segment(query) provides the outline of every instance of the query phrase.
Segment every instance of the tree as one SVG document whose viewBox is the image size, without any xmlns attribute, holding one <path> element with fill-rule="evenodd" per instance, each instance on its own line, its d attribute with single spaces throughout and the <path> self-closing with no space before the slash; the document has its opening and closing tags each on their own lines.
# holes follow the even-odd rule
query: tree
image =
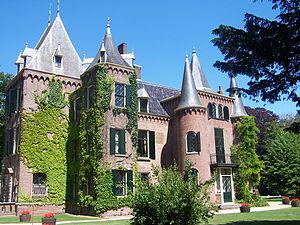
<svg viewBox="0 0 300 225">
<path fill-rule="evenodd" d="M 245 20 L 244 29 L 241 29 L 225 25 L 221 25 L 216 29 L 212 31 L 217 37 L 212 40 L 213 44 L 218 47 L 221 52 L 224 56 L 224 61 L 216 61 L 214 66 L 223 72 L 227 72 L 230 76 L 245 75 L 250 78 L 248 89 L 242 90 L 251 97 L 255 98 L 260 97 L 264 101 L 268 101 L 272 103 L 286 98 L 296 102 L 300 107 L 300 98 L 297 92 L 300 78 L 300 0 L 270 0 L 273 4 L 273 9 L 279 9 L 279 13 L 275 20 L 270 20 L 250 14 L 245 14 Z"/>
<path fill-rule="evenodd" d="M 300 135 L 289 132 L 282 130 L 280 130 L 275 133 L 275 138 L 268 141 L 268 146 L 266 154 L 264 158 L 265 168 L 263 175 L 264 181 L 267 185 L 272 194 L 295 194 L 300 197 L 300 172 L 299 168 L 300 162 Z"/>
<path fill-rule="evenodd" d="M 0 72 L 0 130 L 1 128 L 0 137 L 0 160 L 2 160 L 3 146 L 3 131 L 5 123 L 5 109 L 6 93 L 5 89 L 8 83 L 12 80 L 13 76 L 13 75 L 9 73 L 5 74 L 4 72 Z"/>
<path fill-rule="evenodd" d="M 252 201 L 250 193 L 249 184 L 253 184 L 252 185 L 254 189 L 258 186 L 260 179 L 260 171 L 262 170 L 263 166 L 262 162 L 260 161 L 256 152 L 257 134 L 259 131 L 254 121 L 254 117 L 244 117 L 236 124 L 237 145 L 232 147 L 232 158 L 234 162 L 238 164 L 238 168 L 236 170 L 234 174 L 235 178 L 235 184 L 236 196 L 238 200 L 243 200 L 247 202 Z"/>
<path fill-rule="evenodd" d="M 168 169 L 164 169 L 161 174 L 157 178 L 159 182 L 141 182 L 135 194 L 132 206 L 134 218 L 132 224 L 137 225 L 168 225 L 173 224 L 179 225 L 183 224 L 188 225 L 194 225 L 203 222 L 207 222 L 209 218 L 213 216 L 213 211 L 216 209 L 209 199 L 209 183 L 199 187 L 197 183 L 197 178 L 193 175 L 190 164 L 186 168 L 184 177 L 183 177 L 174 165 Z"/>
<path fill-rule="evenodd" d="M 271 123 L 279 120 L 279 116 L 277 115 L 273 112 L 264 108 L 257 108 L 245 107 L 246 111 L 249 116 L 255 116 L 254 120 L 258 129 L 259 129 L 258 138 L 256 148 L 256 152 L 260 157 L 261 159 L 265 152 L 265 141 L 268 135 L 269 129 L 268 129 Z"/>
</svg>

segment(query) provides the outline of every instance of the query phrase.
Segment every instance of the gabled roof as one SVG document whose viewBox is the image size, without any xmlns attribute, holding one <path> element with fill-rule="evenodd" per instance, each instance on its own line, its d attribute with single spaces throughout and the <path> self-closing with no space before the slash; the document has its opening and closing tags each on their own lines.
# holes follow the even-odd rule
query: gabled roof
<svg viewBox="0 0 300 225">
<path fill-rule="evenodd" d="M 191 64 L 191 72 L 194 79 L 195 85 L 197 90 L 210 90 L 211 92 L 211 88 L 201 67 L 198 57 L 194 48 L 192 55 Z"/>
<path fill-rule="evenodd" d="M 53 23 L 48 26 L 37 44 L 35 48 L 36 53 L 32 56 L 32 60 L 25 66 L 28 68 L 43 71 L 50 73 L 56 74 L 60 74 L 79 78 L 83 71 L 82 63 L 80 58 L 77 53 L 68 35 L 61 19 L 59 13 L 58 13 Z M 53 57 L 59 49 L 60 54 L 62 57 L 62 64 L 61 68 L 56 68 L 54 62 Z M 58 48 L 60 44 L 60 49 Z"/>
<path fill-rule="evenodd" d="M 249 115 L 247 114 L 242 100 L 241 95 L 238 88 L 236 80 L 237 79 L 233 76 L 230 81 L 230 87 L 227 91 L 229 92 L 229 96 L 235 98 L 234 105 L 233 105 L 231 117 L 233 118 L 247 116 Z"/>
<path fill-rule="evenodd" d="M 89 66 L 87 70 L 91 69 L 93 67 L 98 63 L 103 62 L 107 62 L 123 66 L 130 67 L 129 65 L 123 58 L 116 47 L 113 40 L 110 28 L 110 22 L 108 17 L 107 29 L 106 27 L 106 33 L 102 43 L 103 43 L 97 53 L 93 61 Z M 101 52 L 104 52 L 104 49 L 106 54 L 105 61 L 101 60 Z"/>
<path fill-rule="evenodd" d="M 201 107 L 200 99 L 199 98 L 191 71 L 189 61 L 187 54 L 186 56 L 184 70 L 181 93 L 180 98 L 179 104 L 176 110 L 176 111 L 182 109 L 194 107 Z"/>
<path fill-rule="evenodd" d="M 143 87 L 149 96 L 148 100 L 149 104 L 149 114 L 168 116 L 167 112 L 165 110 L 162 106 L 160 102 L 164 99 L 174 96 L 178 95 L 180 93 L 178 89 L 173 88 L 164 86 L 159 84 L 155 84 L 148 82 L 140 80 L 137 81 L 138 87 L 140 91 Z"/>
</svg>

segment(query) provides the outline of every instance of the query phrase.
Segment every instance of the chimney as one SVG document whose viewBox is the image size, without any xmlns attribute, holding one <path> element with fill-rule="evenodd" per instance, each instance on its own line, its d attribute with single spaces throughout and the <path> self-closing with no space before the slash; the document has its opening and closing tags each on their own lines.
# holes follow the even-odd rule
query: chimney
<svg viewBox="0 0 300 225">
<path fill-rule="evenodd" d="M 127 44 L 126 43 L 122 43 L 118 46 L 118 50 L 120 54 L 127 54 Z"/>
<path fill-rule="evenodd" d="M 217 93 L 223 95 L 222 85 L 221 87 L 220 85 Z"/>
</svg>

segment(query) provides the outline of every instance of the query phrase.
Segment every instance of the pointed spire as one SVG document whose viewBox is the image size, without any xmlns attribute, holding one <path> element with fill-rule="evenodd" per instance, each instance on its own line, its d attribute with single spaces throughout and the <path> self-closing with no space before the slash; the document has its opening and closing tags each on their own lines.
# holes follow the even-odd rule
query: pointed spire
<svg viewBox="0 0 300 225">
<path fill-rule="evenodd" d="M 48 28 L 51 24 L 51 9 L 52 3 L 50 3 L 48 11 Z"/>
<path fill-rule="evenodd" d="M 186 52 L 186 57 L 185 61 L 184 72 L 183 78 L 182 85 L 180 100 L 179 104 L 176 110 L 177 111 L 181 109 L 196 107 L 201 107 L 200 99 L 199 98 L 193 78 L 191 72 L 189 61 L 187 53 Z"/>
<path fill-rule="evenodd" d="M 57 14 L 59 17 L 60 13 L 60 0 L 57 0 Z"/>
<path fill-rule="evenodd" d="M 111 35 L 110 24 L 110 19 L 108 16 L 107 21 L 107 26 L 106 31 L 106 35 Z"/>
<path fill-rule="evenodd" d="M 237 118 L 238 117 L 248 116 L 248 115 L 244 107 L 244 106 L 239 89 L 237 85 L 236 79 L 235 76 L 231 76 L 230 84 L 230 88 L 226 90 L 229 92 L 229 96 L 235 98 L 235 102 L 234 103 L 232 112 L 231 117 Z"/>
<path fill-rule="evenodd" d="M 195 85 L 197 90 L 211 90 L 210 86 L 201 67 L 195 48 L 193 48 L 192 58 L 191 63 L 191 72 L 194 79 Z"/>
</svg>

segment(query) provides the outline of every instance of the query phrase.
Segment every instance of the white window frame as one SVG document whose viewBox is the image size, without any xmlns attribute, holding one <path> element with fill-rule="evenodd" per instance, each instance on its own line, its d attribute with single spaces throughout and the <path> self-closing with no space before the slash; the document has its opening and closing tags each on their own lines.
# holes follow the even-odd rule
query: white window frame
<svg viewBox="0 0 300 225">
<path fill-rule="evenodd" d="M 145 113 L 149 113 L 149 99 L 147 98 L 139 98 L 138 104 L 139 110 L 139 112 Z M 140 101 L 142 100 L 146 100 L 147 102 L 147 107 L 146 112 L 142 112 L 141 109 L 141 105 Z"/>
</svg>

